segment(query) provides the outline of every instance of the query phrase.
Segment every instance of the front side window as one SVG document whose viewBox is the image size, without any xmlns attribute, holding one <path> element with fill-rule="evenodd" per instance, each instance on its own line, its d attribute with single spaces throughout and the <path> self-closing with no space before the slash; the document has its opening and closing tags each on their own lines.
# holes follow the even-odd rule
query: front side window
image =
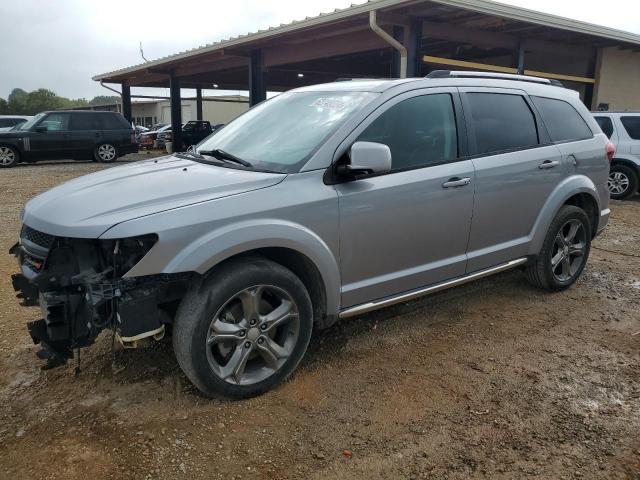
<svg viewBox="0 0 640 480">
<path fill-rule="evenodd" d="M 627 132 L 630 137 L 635 140 L 640 140 L 640 116 L 621 116 L 621 121 Z"/>
<path fill-rule="evenodd" d="M 355 112 L 379 94 L 371 92 L 339 91 L 301 91 L 283 93 L 254 107 L 214 134 L 198 146 L 197 152 L 220 150 L 249 162 L 256 168 L 285 173 L 297 172 L 326 139 Z"/>
<path fill-rule="evenodd" d="M 530 98 L 539 112 L 553 142 L 558 143 L 588 139 L 593 137 L 593 133 L 585 121 L 573 106 L 562 100 L 533 96 Z"/>
<path fill-rule="evenodd" d="M 614 129 L 613 123 L 610 117 L 595 117 L 596 122 L 598 123 L 604 134 L 605 133 L 609 139 L 613 136 Z"/>
<path fill-rule="evenodd" d="M 475 131 L 476 149 L 477 155 L 494 154 L 533 147 L 539 144 L 539 138 L 534 115 L 524 98 L 519 95 L 490 93 L 467 93 L 467 99 L 470 110 L 471 122 Z"/>
<path fill-rule="evenodd" d="M 65 131 L 69 130 L 69 126 L 70 114 L 66 113 L 52 113 L 47 116 L 39 125 L 46 126 L 48 131 Z"/>
<path fill-rule="evenodd" d="M 391 107 L 374 120 L 359 137 L 357 141 L 365 141 L 385 144 L 390 148 L 392 156 L 392 170 L 401 170 L 440 164 L 454 160 L 458 157 L 458 140 L 453 102 L 450 94 L 431 94 L 407 99 Z"/>
</svg>

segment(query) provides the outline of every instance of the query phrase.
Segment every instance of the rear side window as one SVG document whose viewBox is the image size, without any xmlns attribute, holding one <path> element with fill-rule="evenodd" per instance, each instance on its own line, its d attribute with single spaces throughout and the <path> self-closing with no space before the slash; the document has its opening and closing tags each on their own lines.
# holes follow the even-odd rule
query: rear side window
<svg viewBox="0 0 640 480">
<path fill-rule="evenodd" d="M 129 129 L 131 128 L 125 118 L 118 114 L 102 113 L 98 114 L 100 121 L 101 125 L 102 125 L 101 129 L 108 130 L 116 130 Z"/>
<path fill-rule="evenodd" d="M 71 121 L 71 130 L 79 131 L 88 130 L 100 130 L 101 126 L 98 120 L 97 115 L 93 114 L 83 113 L 73 113 Z"/>
<path fill-rule="evenodd" d="M 400 102 L 384 112 L 367 127 L 357 140 L 386 144 L 390 148 L 392 155 L 392 170 L 401 170 L 435 165 L 451 161 L 458 157 L 458 145 L 456 124 L 452 97 L 448 94 L 433 94 L 415 97 Z"/>
<path fill-rule="evenodd" d="M 476 154 L 493 154 L 508 151 L 534 147 L 540 143 L 534 115 L 524 98 L 520 95 L 485 93 L 466 93 L 471 116 L 471 122 L 475 131 L 476 149 Z"/>
<path fill-rule="evenodd" d="M 631 116 L 621 116 L 621 121 L 627 132 L 632 139 L 636 140 L 640 140 L 640 116 L 633 117 Z"/>
<path fill-rule="evenodd" d="M 588 139 L 593 137 L 593 133 L 585 121 L 575 108 L 567 102 L 561 100 L 532 96 L 531 99 L 538 110 L 547 128 L 552 141 L 556 143 L 574 141 Z"/>
<path fill-rule="evenodd" d="M 602 130 L 607 136 L 609 138 L 611 138 L 613 134 L 614 130 L 613 122 L 612 122 L 611 118 L 607 117 L 594 117 L 596 121 L 599 125 Z"/>
</svg>

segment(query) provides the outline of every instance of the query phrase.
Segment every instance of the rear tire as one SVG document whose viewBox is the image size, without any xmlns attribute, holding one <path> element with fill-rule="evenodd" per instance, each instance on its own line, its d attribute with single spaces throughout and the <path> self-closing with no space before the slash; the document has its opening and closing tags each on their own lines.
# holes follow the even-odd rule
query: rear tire
<svg viewBox="0 0 640 480">
<path fill-rule="evenodd" d="M 118 152 L 117 148 L 113 145 L 109 143 L 102 143 L 97 146 L 94 150 L 94 160 L 101 163 L 110 163 L 115 162 L 118 157 Z"/>
<path fill-rule="evenodd" d="M 620 164 L 616 164 L 611 166 L 608 182 L 608 187 L 611 199 L 619 200 L 623 200 L 628 198 L 635 194 L 638 190 L 638 177 L 635 171 L 631 168 L 625 165 Z"/>
<path fill-rule="evenodd" d="M 0 145 L 0 168 L 9 168 L 14 167 L 18 163 L 20 159 L 20 155 L 18 151 L 13 147 Z"/>
<path fill-rule="evenodd" d="M 177 360 L 184 373 L 199 390 L 209 397 L 246 398 L 262 394 L 286 379 L 296 368 L 306 351 L 311 335 L 313 323 L 312 304 L 304 285 L 294 273 L 279 264 L 258 257 L 233 260 L 216 269 L 212 274 L 191 286 L 179 306 L 173 328 L 173 345 Z"/>
<path fill-rule="evenodd" d="M 551 291 L 558 291 L 566 289 L 578 279 L 586 265 L 590 252 L 592 228 L 588 217 L 583 210 L 575 206 L 565 205 L 560 210 L 551 224 L 541 250 L 534 262 L 527 266 L 525 272 L 530 283 L 539 288 Z"/>
</svg>

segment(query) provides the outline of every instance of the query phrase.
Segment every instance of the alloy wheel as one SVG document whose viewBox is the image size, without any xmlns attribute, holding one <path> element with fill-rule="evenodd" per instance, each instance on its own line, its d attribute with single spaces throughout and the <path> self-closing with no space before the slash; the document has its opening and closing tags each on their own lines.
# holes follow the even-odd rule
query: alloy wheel
<svg viewBox="0 0 640 480">
<path fill-rule="evenodd" d="M 0 164 L 4 166 L 8 166 L 13 164 L 15 161 L 15 153 L 11 148 L 7 147 L 0 147 Z"/>
<path fill-rule="evenodd" d="M 241 291 L 233 296 L 218 310 L 210 324 L 206 340 L 206 352 L 209 365 L 213 372 L 224 381 L 236 385 L 251 385 L 264 380 L 278 371 L 291 355 L 298 340 L 300 328 L 300 320 L 297 306 L 290 295 L 283 289 L 269 285 L 257 285 Z"/>
<path fill-rule="evenodd" d="M 115 158 L 116 152 L 115 147 L 109 144 L 104 144 L 99 146 L 98 151 L 98 155 L 101 160 L 107 162 L 112 160 Z"/>
<path fill-rule="evenodd" d="M 566 222 L 560 229 L 554 240 L 551 259 L 551 265 L 553 274 L 560 282 L 566 282 L 572 279 L 580 270 L 585 259 L 587 244 L 587 233 L 583 223 L 575 219 Z"/>
<path fill-rule="evenodd" d="M 630 180 L 627 175 L 623 172 L 619 171 L 610 172 L 607 183 L 610 193 L 616 195 L 623 195 L 629 188 L 630 184 Z"/>
</svg>

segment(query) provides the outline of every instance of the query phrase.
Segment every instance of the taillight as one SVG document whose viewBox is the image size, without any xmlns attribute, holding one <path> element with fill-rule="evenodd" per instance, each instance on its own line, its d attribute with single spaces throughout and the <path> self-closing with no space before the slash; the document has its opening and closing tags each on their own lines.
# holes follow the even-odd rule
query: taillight
<svg viewBox="0 0 640 480">
<path fill-rule="evenodd" d="M 611 162 L 615 156 L 616 152 L 616 148 L 614 144 L 613 143 L 609 141 L 606 146 L 605 149 L 608 160 Z"/>
</svg>

